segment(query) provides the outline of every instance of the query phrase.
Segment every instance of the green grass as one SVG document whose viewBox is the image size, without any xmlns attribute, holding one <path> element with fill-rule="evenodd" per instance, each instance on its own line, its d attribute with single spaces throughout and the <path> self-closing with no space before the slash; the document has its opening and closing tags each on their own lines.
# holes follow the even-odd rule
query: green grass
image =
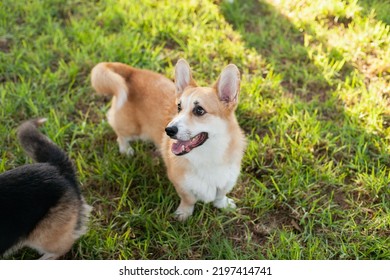
<svg viewBox="0 0 390 280">
<path fill-rule="evenodd" d="M 4 0 L 0 5 L 0 173 L 30 161 L 16 142 L 15 129 L 22 120 L 43 115 L 50 121 L 41 129 L 69 154 L 77 168 L 83 192 L 89 204 L 94 207 L 89 232 L 78 241 L 64 259 L 390 259 L 390 103 L 390 5 L 382 1 L 338 1 L 236 0 L 231 4 L 224 1 L 100 1 L 58 0 L 29 2 Z M 193 216 L 185 223 L 176 222 L 172 215 L 180 200 L 165 173 L 163 162 L 151 144 L 139 142 L 135 144 L 136 154 L 132 159 L 119 155 L 114 133 L 104 118 L 110 103 L 95 94 L 89 83 L 89 72 L 100 61 L 120 61 L 134 66 L 158 71 L 172 78 L 174 63 L 181 57 L 186 58 L 192 66 L 195 78 L 202 86 L 212 83 L 226 64 L 235 63 L 242 72 L 241 97 L 237 115 L 248 139 L 240 180 L 231 194 L 238 206 L 237 211 L 220 211 L 208 204 L 198 203 Z M 26 249 L 18 252 L 13 259 L 37 258 L 36 253 Z"/>
</svg>

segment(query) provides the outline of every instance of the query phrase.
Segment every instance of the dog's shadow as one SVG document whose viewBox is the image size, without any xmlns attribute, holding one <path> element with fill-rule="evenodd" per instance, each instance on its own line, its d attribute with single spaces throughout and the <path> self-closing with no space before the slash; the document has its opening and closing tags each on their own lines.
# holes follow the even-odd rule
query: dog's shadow
<svg viewBox="0 0 390 280">
<path fill-rule="evenodd" d="M 311 42 L 322 48 L 323 53 L 328 55 L 327 60 L 343 61 L 343 66 L 338 71 L 336 80 L 345 83 L 355 69 L 350 63 L 346 62 L 343 56 L 337 49 L 333 48 L 311 28 L 307 26 L 301 31 L 285 16 L 278 11 L 275 7 L 263 0 L 249 0 L 245 1 L 222 2 L 220 8 L 225 18 L 241 36 L 248 49 L 254 49 L 261 58 L 264 67 L 262 77 L 266 80 L 267 73 L 271 72 L 283 78 L 278 86 L 263 84 L 260 94 L 264 100 L 282 98 L 289 98 L 293 101 L 288 105 L 289 109 L 298 108 L 313 115 L 320 124 L 320 135 L 337 135 L 336 139 L 324 139 L 314 146 L 313 153 L 315 157 L 327 156 L 336 161 L 343 161 L 348 165 L 350 160 L 350 154 L 344 153 L 337 153 L 326 143 L 334 141 L 336 147 L 347 146 L 352 147 L 349 152 L 358 156 L 363 156 L 356 146 L 356 136 L 373 141 L 368 139 L 380 139 L 381 135 L 375 135 L 368 131 L 361 125 L 357 117 L 345 111 L 343 102 L 337 92 L 337 83 L 332 83 L 329 78 L 324 76 L 324 71 L 314 61 L 305 42 L 304 32 L 310 37 Z M 242 127 L 250 136 L 250 141 L 261 141 L 266 136 L 273 139 L 278 136 L 269 127 L 270 122 L 274 125 L 273 129 L 279 125 L 272 121 L 275 112 L 260 111 L 258 103 L 253 105 L 252 94 L 258 94 L 243 90 L 243 103 L 249 103 L 239 107 L 240 122 Z M 254 177 L 263 183 L 270 195 L 275 195 L 271 190 L 275 189 L 273 180 L 268 179 L 278 170 L 274 163 L 275 155 L 259 154 L 262 159 L 251 162 L 246 161 L 243 167 L 243 172 L 250 173 L 249 178 Z M 333 185 L 319 192 L 326 197 L 330 198 L 333 191 L 338 197 L 340 207 L 347 204 L 348 196 L 345 189 Z M 285 214 L 296 219 L 290 223 L 288 219 L 279 219 L 279 228 L 286 226 L 291 227 L 291 223 L 301 220 L 301 216 L 296 217 L 296 213 L 292 213 L 291 209 L 282 209 L 277 206 L 268 212 L 269 218 L 277 217 L 276 213 L 283 210 Z M 374 155 L 373 162 L 377 161 L 388 167 L 390 163 L 389 155 L 382 155 L 373 143 L 368 143 L 366 154 Z M 329 15 L 330 24 L 340 24 L 346 27 L 351 19 L 341 18 L 336 21 Z M 350 131 L 350 135 L 343 134 L 342 129 L 336 132 L 327 131 L 331 122 L 333 127 L 345 128 Z M 348 185 L 356 175 L 353 169 L 345 179 L 342 184 Z M 253 76 L 260 75 L 249 67 L 248 80 Z M 297 202 L 287 200 L 286 204 L 295 207 Z M 287 184 L 281 183 L 282 187 L 288 188 Z M 265 167 L 260 164 L 266 162 L 266 172 Z M 276 95 L 275 88 L 281 93 Z M 390 116 L 383 116 L 388 120 Z M 349 122 L 357 125 L 351 126 Z"/>
</svg>

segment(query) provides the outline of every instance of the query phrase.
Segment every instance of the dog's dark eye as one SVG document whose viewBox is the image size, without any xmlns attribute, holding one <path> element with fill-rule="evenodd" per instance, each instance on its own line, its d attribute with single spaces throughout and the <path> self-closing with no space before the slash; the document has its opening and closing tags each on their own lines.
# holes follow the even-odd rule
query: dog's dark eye
<svg viewBox="0 0 390 280">
<path fill-rule="evenodd" d="M 207 112 L 200 106 L 195 106 L 193 110 L 194 115 L 199 116 L 201 116 L 205 114 Z"/>
<path fill-rule="evenodd" d="M 181 102 L 177 104 L 177 109 L 179 114 L 182 109 L 181 106 Z"/>
</svg>

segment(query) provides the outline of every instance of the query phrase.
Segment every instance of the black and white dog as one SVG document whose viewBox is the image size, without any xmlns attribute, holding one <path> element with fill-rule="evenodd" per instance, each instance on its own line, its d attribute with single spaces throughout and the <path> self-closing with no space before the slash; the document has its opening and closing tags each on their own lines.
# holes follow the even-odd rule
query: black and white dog
<svg viewBox="0 0 390 280">
<path fill-rule="evenodd" d="M 74 167 L 66 154 L 37 129 L 47 119 L 41 118 L 24 122 L 18 129 L 18 138 L 26 153 L 38 163 L 28 164 L 0 174 L 0 257 L 7 255 L 20 248 L 26 246 L 34 249 L 44 255 L 40 259 L 55 259 L 68 252 L 74 243 L 87 229 L 86 224 L 91 208 L 85 201 L 81 194 Z"/>
</svg>

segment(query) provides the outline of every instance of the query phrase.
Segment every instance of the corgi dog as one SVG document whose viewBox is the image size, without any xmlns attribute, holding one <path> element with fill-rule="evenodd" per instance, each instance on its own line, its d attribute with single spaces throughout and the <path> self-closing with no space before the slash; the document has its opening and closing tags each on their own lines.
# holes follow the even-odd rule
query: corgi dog
<svg viewBox="0 0 390 280">
<path fill-rule="evenodd" d="M 181 200 L 180 204 L 175 213 L 177 219 L 183 221 L 192 215 L 196 201 L 211 202 L 218 208 L 235 208 L 235 202 L 226 196 L 233 188 L 240 173 L 240 167 L 246 144 L 245 137 L 236 119 L 235 112 L 238 102 L 240 87 L 240 74 L 238 69 L 233 63 L 224 68 L 215 84 L 210 87 L 199 87 L 194 79 L 189 65 L 184 59 L 180 59 L 175 66 L 175 83 L 159 74 L 146 70 L 139 69 L 120 63 L 99 63 L 92 69 L 91 76 L 92 86 L 98 94 L 104 94 L 113 96 L 111 107 L 107 114 L 108 121 L 116 133 L 120 152 L 130 155 L 134 152 L 128 142 L 135 139 L 147 139 L 153 141 L 160 151 L 166 167 L 168 176 Z"/>
<path fill-rule="evenodd" d="M 86 203 L 81 193 L 73 166 L 67 155 L 38 130 L 38 126 L 47 120 L 41 117 L 40 119 L 30 120 L 20 125 L 17 135 L 20 143 L 28 155 L 38 163 L 24 165 L 0 174 L 0 256 L 6 256 L 22 247 L 27 246 L 36 250 L 43 255 L 40 259 L 56 259 L 68 252 L 79 237 L 86 232 L 86 225 L 89 214 L 92 208 Z"/>
</svg>

